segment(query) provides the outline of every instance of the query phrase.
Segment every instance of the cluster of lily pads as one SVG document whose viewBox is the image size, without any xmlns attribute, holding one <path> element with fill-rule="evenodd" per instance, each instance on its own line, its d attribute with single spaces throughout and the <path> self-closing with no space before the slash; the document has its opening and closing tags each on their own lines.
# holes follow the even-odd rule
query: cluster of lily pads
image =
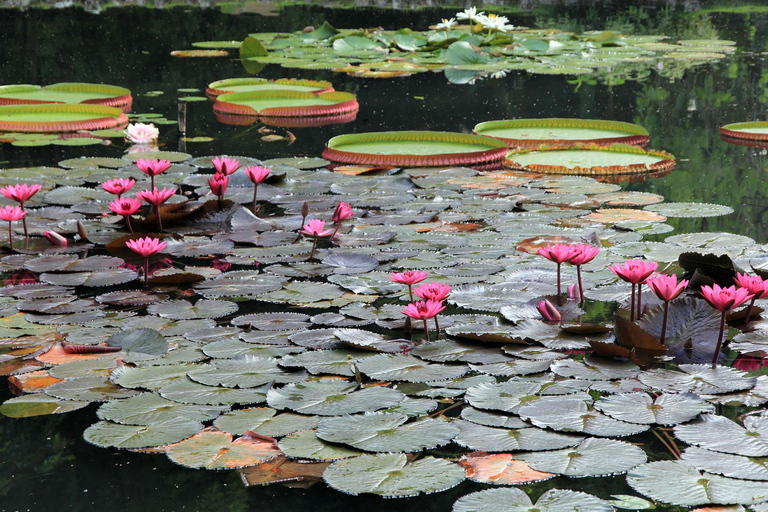
<svg viewBox="0 0 768 512">
<path fill-rule="evenodd" d="M 611 82 L 613 75 L 628 79 L 641 79 L 652 69 L 663 75 L 677 76 L 681 69 L 722 59 L 735 51 L 735 42 L 719 40 L 688 40 L 669 42 L 664 35 L 627 36 L 611 31 L 600 31 L 578 34 L 552 29 L 532 29 L 512 26 L 506 17 L 493 14 L 478 13 L 474 7 L 457 14 L 458 20 L 466 20 L 468 24 L 458 23 L 455 18 L 444 20 L 424 32 L 405 28 L 397 30 L 371 29 L 337 29 L 326 22 L 322 26 L 292 33 L 252 33 L 238 46 L 246 71 L 256 73 L 266 64 L 278 64 L 285 68 L 308 69 L 327 69 L 355 76 L 382 78 L 398 77 L 431 71 L 444 71 L 447 78 L 453 83 L 470 84 L 482 78 L 500 78 L 515 70 L 540 74 L 587 75 Z M 220 48 L 232 48 L 234 43 L 222 40 Z M 217 42 L 204 42 L 208 48 L 217 48 Z M 199 50 L 210 53 L 223 50 Z"/>
<path fill-rule="evenodd" d="M 768 376 L 749 374 L 743 365 L 761 366 L 768 342 L 768 329 L 760 317 L 737 312 L 730 319 L 693 294 L 664 302 L 646 289 L 639 318 L 629 319 L 631 288 L 608 269 L 608 263 L 641 258 L 687 273 L 692 285 L 730 286 L 739 268 L 763 271 L 766 249 L 748 237 L 724 233 L 680 233 L 659 242 L 643 241 L 644 236 L 668 233 L 667 217 L 725 215 L 733 210 L 719 205 L 663 202 L 663 197 L 581 177 L 462 168 L 396 168 L 376 166 L 333 166 L 320 158 L 292 158 L 264 161 L 236 156 L 243 168 L 213 173 L 214 158 L 155 151 L 116 158 L 75 158 L 53 167 L 6 169 L 0 176 L 0 186 L 25 182 L 42 188 L 25 202 L 29 241 L 0 260 L 7 279 L 0 291 L 0 371 L 21 394 L 0 405 L 0 413 L 13 418 L 70 412 L 96 402 L 98 420 L 84 432 L 85 440 L 100 447 L 162 454 L 186 467 L 239 470 L 247 484 L 320 481 L 345 493 L 402 497 L 445 490 L 469 479 L 491 487 L 458 499 L 453 510 L 497 510 L 513 502 L 525 510 L 534 505 L 520 490 L 510 487 L 552 478 L 621 475 L 641 495 L 609 501 L 580 492 L 552 488 L 537 500 L 538 508 L 606 510 L 629 503 L 650 506 L 649 500 L 682 505 L 741 504 L 765 511 L 768 446 L 761 440 L 768 430 Z M 558 293 L 556 269 L 538 254 L 542 247 L 582 242 L 601 249 L 579 265 L 581 280 L 570 301 Z M 107 215 L 112 194 L 97 184 L 131 179 L 138 188 L 174 190 L 165 203 L 130 215 L 134 234 L 129 233 L 123 215 Z M 420 277 L 424 271 L 449 295 L 434 340 L 421 328 L 436 308 L 421 310 L 401 283 Z M 722 317 L 743 332 L 726 336 L 729 355 L 741 354 L 733 366 L 710 366 Z M 152 158 L 169 162 L 163 173 L 144 173 L 136 162 Z M 717 413 L 720 405 L 744 405 L 749 413 L 737 421 Z M 258 203 L 246 167 L 271 169 L 258 186 Z M 547 299 L 560 319 L 548 322 L 536 308 Z M 577 284 L 578 276 L 566 265 L 559 279 L 567 286 Z M 41 235 L 52 230 L 68 242 L 55 245 Z M 226 177 L 226 187 L 213 188 L 216 174 Z M 668 460 L 661 454 L 654 450 L 656 440 L 668 449 Z M 666 322 L 665 343 L 658 343 Z"/>
</svg>

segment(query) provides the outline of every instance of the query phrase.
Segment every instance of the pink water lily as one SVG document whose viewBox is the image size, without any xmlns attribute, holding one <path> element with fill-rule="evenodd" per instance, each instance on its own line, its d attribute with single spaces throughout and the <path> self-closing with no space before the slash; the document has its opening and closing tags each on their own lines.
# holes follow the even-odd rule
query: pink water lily
<svg viewBox="0 0 768 512">
<path fill-rule="evenodd" d="M 149 257 L 161 251 L 167 247 L 167 243 L 158 239 L 158 238 L 145 237 L 126 241 L 126 246 L 132 251 L 145 258 L 144 276 L 145 278 L 145 287 L 148 283 L 149 267 Z"/>
<path fill-rule="evenodd" d="M 755 300 L 762 298 L 768 294 L 768 282 L 759 276 L 751 276 L 745 273 L 738 273 L 734 280 L 739 287 L 747 289 L 752 294 L 752 298 L 750 302 L 744 322 L 747 323 L 751 317 L 752 312 Z"/>
<path fill-rule="evenodd" d="M 137 193 L 137 197 L 153 206 L 156 216 L 159 231 L 162 231 L 162 222 L 159 207 L 175 194 L 175 189 L 168 189 L 164 187 L 161 191 L 156 188 L 150 190 L 145 190 Z"/>
<path fill-rule="evenodd" d="M 712 367 L 715 367 L 721 348 L 723 341 L 725 324 L 727 312 L 732 309 L 741 305 L 751 298 L 752 296 L 747 288 L 737 288 L 736 286 L 724 287 L 715 284 L 711 287 L 706 285 L 702 286 L 700 291 L 703 298 L 714 308 L 721 311 L 721 321 L 718 341 L 712 363 Z"/>
<path fill-rule="evenodd" d="M 149 144 L 157 141 L 159 134 L 159 129 L 152 124 L 136 123 L 128 125 L 125 131 L 126 138 L 131 142 L 135 144 Z"/>
<path fill-rule="evenodd" d="M 407 285 L 409 290 L 410 301 L 413 302 L 413 296 L 412 287 L 413 285 L 423 281 L 427 278 L 429 272 L 417 270 L 410 270 L 399 273 L 390 273 L 390 279 L 394 282 Z"/>
<path fill-rule="evenodd" d="M 570 261 L 575 255 L 574 245 L 557 243 L 553 245 L 549 244 L 547 246 L 538 248 L 538 254 L 557 264 L 557 294 L 559 298 L 561 294 L 561 267 L 562 263 Z"/>
<path fill-rule="evenodd" d="M 684 291 L 688 284 L 688 280 L 682 280 L 678 283 L 676 275 L 671 275 L 660 274 L 646 278 L 646 283 L 660 300 L 664 301 L 664 311 L 660 339 L 660 343 L 664 346 L 667 325 L 669 306 L 669 302 L 675 299 Z"/>
<path fill-rule="evenodd" d="M 145 159 L 138 159 L 136 162 L 137 167 L 144 173 L 151 178 L 150 189 L 155 189 L 154 177 L 169 169 L 171 165 L 170 161 L 166 160 L 152 159 L 153 160 Z"/>
<path fill-rule="evenodd" d="M 140 199 L 128 197 L 120 197 L 109 203 L 109 209 L 116 214 L 124 216 L 128 229 L 133 234 L 133 230 L 130 216 L 138 213 L 142 206 L 142 202 Z"/>
<path fill-rule="evenodd" d="M 226 190 L 229 182 L 229 177 L 222 173 L 216 172 L 208 181 L 212 193 L 218 197 L 219 207 L 221 209 L 221 204 Z"/>
<path fill-rule="evenodd" d="M 600 247 L 579 243 L 573 246 L 572 245 L 574 254 L 567 262 L 577 267 L 577 278 L 579 294 L 579 303 L 583 303 L 584 299 L 581 270 L 581 266 L 591 261 L 596 257 L 600 250 Z"/>
<path fill-rule="evenodd" d="M 106 191 L 112 194 L 117 195 L 119 199 L 123 194 L 130 190 L 135 184 L 135 180 L 131 179 L 120 178 L 116 178 L 107 181 L 101 184 L 102 188 Z"/>
<path fill-rule="evenodd" d="M 651 274 L 657 270 L 658 266 L 657 262 L 635 259 L 626 261 L 623 265 L 616 264 L 608 267 L 611 271 L 623 280 L 632 284 L 630 307 L 630 319 L 634 322 L 635 314 L 635 290 L 637 285 L 637 311 L 638 317 L 642 310 L 641 306 L 642 292 L 642 284 Z"/>
<path fill-rule="evenodd" d="M 44 237 L 53 245 L 59 247 L 67 247 L 68 243 L 67 239 L 55 231 L 50 230 L 44 232 Z"/>
<path fill-rule="evenodd" d="M 24 219 L 27 213 L 18 206 L 3 206 L 0 210 L 0 220 L 6 221 L 8 222 L 9 240 L 10 248 L 12 252 L 14 250 L 13 243 L 13 234 L 11 226 L 11 222 Z"/>
<path fill-rule="evenodd" d="M 254 185 L 252 208 L 253 213 L 256 214 L 258 209 L 257 196 L 258 185 L 262 183 L 267 178 L 271 172 L 271 169 L 260 166 L 249 166 L 244 169 L 249 179 Z"/>
<path fill-rule="evenodd" d="M 328 236 L 332 234 L 332 229 L 324 230 L 325 221 L 317 219 L 310 219 L 303 227 L 300 233 L 310 236 L 314 236 L 313 245 L 308 259 L 312 259 L 316 248 L 318 238 Z"/>
<path fill-rule="evenodd" d="M 332 220 L 335 224 L 335 228 L 330 238 L 334 238 L 340 227 L 342 222 L 347 219 L 354 217 L 354 213 L 349 205 L 340 201 L 337 206 L 332 216 Z"/>
<path fill-rule="evenodd" d="M 415 288 L 412 292 L 419 298 L 427 300 L 429 299 L 437 301 L 444 301 L 449 295 L 452 287 L 448 284 L 444 284 L 440 282 L 433 282 L 428 284 L 423 284 Z"/>
<path fill-rule="evenodd" d="M 435 301 L 430 299 L 426 301 L 413 302 L 408 305 L 400 312 L 413 319 L 424 321 L 424 326 L 426 341 L 429 342 L 430 340 L 427 324 L 427 320 L 431 318 L 435 318 L 440 312 L 444 310 L 446 306 L 440 301 Z"/>
<path fill-rule="evenodd" d="M 217 173 L 221 173 L 228 176 L 232 174 L 240 168 L 240 164 L 239 160 L 229 157 L 222 156 L 220 157 L 216 157 L 212 159 L 212 163 Z"/>
<path fill-rule="evenodd" d="M 0 188 L 0 192 L 7 198 L 19 203 L 22 210 L 24 210 L 24 203 L 26 202 L 39 191 L 41 190 L 42 186 L 38 184 L 28 185 L 25 183 Z M 22 215 L 22 222 L 25 240 L 28 240 L 28 231 L 25 217 Z"/>
</svg>

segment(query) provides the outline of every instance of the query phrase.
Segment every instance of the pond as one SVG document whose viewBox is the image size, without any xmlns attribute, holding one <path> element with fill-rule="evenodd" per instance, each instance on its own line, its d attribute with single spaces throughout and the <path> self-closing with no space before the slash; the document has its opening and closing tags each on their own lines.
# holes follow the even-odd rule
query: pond
<svg viewBox="0 0 768 512">
<path fill-rule="evenodd" d="M 318 256 L 324 264 L 304 263 L 312 239 L 288 246 L 295 237 L 279 243 L 262 234 L 261 243 L 272 251 L 250 252 L 260 242 L 232 242 L 225 237 L 207 247 L 202 241 L 172 248 L 172 266 L 200 273 L 198 279 L 212 282 L 219 271 L 250 271 L 236 275 L 244 281 L 255 280 L 255 273 L 278 287 L 267 292 L 271 297 L 236 301 L 243 291 L 204 291 L 187 281 L 151 284 L 149 291 L 172 301 L 216 300 L 205 308 L 236 306 L 238 312 L 226 311 L 222 314 L 178 316 L 179 323 L 169 327 L 153 319 L 175 318 L 179 311 L 148 308 L 127 302 L 113 307 L 94 302 L 76 313 L 120 311 L 109 320 L 94 316 L 78 322 L 63 316 L 57 331 L 70 333 L 70 339 L 96 344 L 121 329 L 167 329 L 163 334 L 176 350 L 186 349 L 203 354 L 197 363 L 209 363 L 210 352 L 200 352 L 207 343 L 224 343 L 213 360 L 220 362 L 239 354 L 295 359 L 304 348 L 345 349 L 336 335 L 310 335 L 298 345 L 286 341 L 288 335 L 338 327 L 326 317 L 327 323 L 308 320 L 321 314 L 357 311 L 358 317 L 347 315 L 342 327 L 366 330 L 370 334 L 349 331 L 353 346 L 386 345 L 385 335 L 393 339 L 414 338 L 416 349 L 406 343 L 406 350 L 418 354 L 422 343 L 421 322 L 414 321 L 413 333 L 404 332 L 403 316 L 397 313 L 408 302 L 405 288 L 393 287 L 386 274 L 411 269 L 423 269 L 454 286 L 454 297 L 449 299 L 443 328 L 454 323 L 455 333 L 468 335 L 461 324 L 491 326 L 488 315 L 515 321 L 521 330 L 515 331 L 512 323 L 488 330 L 504 339 L 558 339 L 544 357 L 560 358 L 567 352 L 580 366 L 587 337 L 612 342 L 612 336 L 598 329 L 588 334 L 578 333 L 562 337 L 529 313 L 532 307 L 525 304 L 538 296 L 554 294 L 554 265 L 535 254 L 535 237 L 563 236 L 576 241 L 602 240 L 601 254 L 593 265 L 585 265 L 587 299 L 584 323 L 613 324 L 618 303 L 629 302 L 629 283 L 617 282 L 605 266 L 632 257 L 645 257 L 682 274 L 676 263 L 679 252 L 726 253 L 746 272 L 766 264 L 768 186 L 764 186 L 768 163 L 768 152 L 760 147 L 735 145 L 721 139 L 718 128 L 729 123 L 766 119 L 768 107 L 768 68 L 764 62 L 768 46 L 768 12 L 759 5 L 727 8 L 710 1 L 691 6 L 665 7 L 640 1 L 617 6 L 547 5 L 497 8 L 486 5 L 485 11 L 504 13 L 516 27 L 553 28 L 576 33 L 608 30 L 627 35 L 669 35 L 669 42 L 716 39 L 735 42 L 735 51 L 717 59 L 652 59 L 647 63 L 613 67 L 585 75 L 532 73 L 516 68 L 504 73 L 483 72 L 472 81 L 470 69 L 462 78 L 439 70 L 392 78 L 368 78 L 325 69 L 306 69 L 268 64 L 256 76 L 268 79 L 289 78 L 330 81 L 336 91 L 353 92 L 361 108 L 353 121 L 321 126 L 270 127 L 267 132 L 260 123 L 244 126 L 220 123 L 209 100 L 186 102 L 186 138 L 177 131 L 178 98 L 204 96 L 209 83 L 228 78 L 249 76 L 235 51 L 226 58 L 174 58 L 171 51 L 191 49 L 198 41 L 241 41 L 249 34 L 300 31 L 308 26 L 321 27 L 325 21 L 338 29 L 378 26 L 393 30 L 405 27 L 420 31 L 456 14 L 457 9 L 449 6 L 402 10 L 342 5 L 335 8 L 309 4 L 225 3 L 210 9 L 187 5 L 171 5 L 161 8 L 88 4 L 89 13 L 79 7 L 18 9 L 11 4 L 0 10 L 0 39 L 7 42 L 0 54 L 0 85 L 81 82 L 112 84 L 132 90 L 133 99 L 132 113 L 150 114 L 145 122 L 169 120 L 165 125 L 158 122 L 160 150 L 191 154 L 202 172 L 210 174 L 212 167 L 200 158 L 227 155 L 273 162 L 276 175 L 286 173 L 285 181 L 268 181 L 259 189 L 262 218 L 274 222 L 278 232 L 297 233 L 301 225 L 301 207 L 305 198 L 310 204 L 310 216 L 328 220 L 338 200 L 350 200 L 357 218 L 345 222 L 358 227 L 351 235 L 343 223 L 343 251 L 356 252 L 361 258 L 342 257 L 328 263 L 330 243 L 321 240 Z M 281 485 L 245 486 L 238 471 L 193 469 L 174 463 L 165 454 L 152 454 L 101 446 L 83 440 L 83 433 L 105 415 L 95 398 L 91 404 L 72 412 L 23 418 L 0 417 L 0 458 L 3 470 L 0 474 L 0 510 L 164 510 L 250 510 L 260 508 L 292 510 L 339 510 L 350 506 L 378 511 L 401 510 L 449 510 L 460 497 L 489 488 L 509 488 L 466 480 L 443 485 L 447 490 L 415 497 L 386 500 L 371 494 L 353 496 L 331 489 L 323 481 L 307 488 L 291 488 Z M 663 176 L 613 180 L 623 192 L 644 193 L 631 198 L 663 196 L 664 203 L 703 203 L 731 208 L 730 214 L 707 216 L 709 207 L 696 204 L 683 214 L 665 209 L 666 221 L 622 225 L 621 219 L 602 225 L 575 219 L 598 207 L 587 200 L 594 188 L 608 194 L 616 190 L 612 183 L 572 182 L 555 176 L 552 185 L 542 185 L 549 177 L 511 173 L 483 180 L 475 171 L 440 175 L 411 170 L 381 170 L 357 176 L 324 171 L 311 162 L 301 170 L 277 159 L 297 157 L 319 158 L 329 140 L 338 135 L 383 131 L 420 130 L 471 133 L 476 124 L 495 119 L 572 118 L 612 120 L 640 125 L 650 132 L 649 148 L 668 152 L 676 157 L 675 169 Z M 535 501 L 549 489 L 567 489 L 589 493 L 608 501 L 614 494 L 657 499 L 657 510 L 684 510 L 650 491 L 644 494 L 627 483 L 625 472 L 638 463 L 675 460 L 675 449 L 684 450 L 689 444 L 707 448 L 713 443 L 711 437 L 699 442 L 692 433 L 673 440 L 672 423 L 618 433 L 607 428 L 606 438 L 593 438 L 622 444 L 583 449 L 587 458 L 611 459 L 613 454 L 626 461 L 639 455 L 632 448 L 641 447 L 642 459 L 628 468 L 595 465 L 584 472 L 551 471 L 559 475 L 540 482 L 517 486 Z M 482 369 L 514 354 L 501 352 L 502 343 L 490 344 L 442 335 L 442 339 L 462 340 L 480 352 L 467 360 L 449 352 L 456 344 L 425 360 L 443 366 L 439 371 L 448 372 L 468 362 L 472 365 L 455 376 L 472 375 L 472 381 L 428 388 L 418 383 L 437 378 L 397 378 L 384 372 L 381 378 L 370 377 L 383 369 L 374 367 L 357 375 L 367 386 L 364 391 L 380 389 L 396 392 L 390 385 L 399 380 L 398 389 L 427 408 L 426 398 L 435 398 L 434 408 L 420 414 L 437 417 L 432 410 L 442 411 L 458 425 L 459 412 L 471 410 L 463 401 L 490 412 L 498 407 L 481 405 L 491 398 L 481 395 L 514 374 Z M 98 181 L 119 175 L 108 165 L 97 169 L 70 163 L 81 156 L 121 159 L 130 146 L 120 138 L 111 138 L 109 143 L 83 147 L 56 145 L 26 147 L 5 142 L 0 147 L 0 185 L 12 184 L 7 170 L 25 167 L 44 167 L 39 173 L 48 177 L 51 168 L 68 169 L 52 178 L 43 178 L 45 198 L 55 186 L 96 188 Z M 61 209 L 46 213 L 47 229 L 57 229 L 73 241 L 76 219 L 85 218 L 97 246 L 87 255 L 115 255 L 128 260 L 136 271 L 143 264 L 122 252 L 104 248 L 107 239 L 128 233 L 99 215 L 107 210 L 107 201 L 78 196 L 71 201 L 60 192 L 57 201 L 39 199 L 28 206 L 35 209 L 54 201 Z M 60 323 L 53 317 L 44 321 L 39 318 L 49 305 L 24 305 L 34 325 L 19 320 L 17 305 L 34 299 L 10 295 L 2 297 L 2 336 L 17 336 L 21 330 L 26 334 L 39 334 Z M 427 455 L 454 462 L 469 451 L 505 452 L 496 445 L 477 441 L 490 435 L 489 431 L 475 431 L 463 420 L 462 434 L 451 444 L 454 432 L 445 443 L 427 439 Z M 60 276 L 58 264 L 42 261 L 23 267 L 37 252 L 32 256 L 0 261 L 6 285 L 37 281 L 43 273 Z M 225 219 L 215 216 L 216 200 L 206 204 L 211 217 L 196 216 L 169 229 L 178 237 L 210 236 Z M 694 320 L 675 319 L 680 332 L 690 333 L 679 325 L 699 321 L 710 331 L 701 335 L 711 341 L 721 317 L 700 300 L 689 298 L 676 314 L 688 314 L 696 307 Z M 160 183 L 181 187 L 193 200 L 207 192 L 206 179 L 190 175 L 197 170 L 186 162 L 172 169 L 174 182 L 158 177 Z M 765 319 L 750 324 L 751 333 L 739 333 L 736 321 L 726 333 L 729 340 L 738 334 L 744 352 L 765 358 Z M 712 398 L 714 405 L 700 404 L 702 412 L 716 413 L 734 421 L 743 414 L 763 410 L 757 391 L 746 406 Z M 599 384 L 586 391 L 572 383 L 595 376 L 560 360 L 552 366 L 574 386 L 568 390 L 589 401 L 600 399 Z M 282 325 L 279 335 L 242 316 L 267 312 L 302 314 L 297 331 L 288 334 L 287 320 L 270 320 Z M 142 290 L 140 282 L 133 274 L 128 285 L 106 287 L 76 286 L 77 296 L 85 300 L 120 290 Z M 745 488 L 768 491 L 765 464 L 756 462 L 745 470 L 749 476 L 724 475 L 743 479 Z M 560 431 L 568 430 L 530 404 L 529 417 L 537 425 Z M 374 238 L 391 231 L 396 239 L 384 252 L 370 241 L 357 243 L 354 232 Z M 335 424 L 327 419 L 327 439 L 334 439 L 334 432 L 357 431 L 368 427 L 343 422 Z M 231 184 L 229 199 L 239 189 L 237 202 L 250 206 L 250 196 L 242 198 L 248 181 L 242 176 Z M 554 374 L 543 369 L 525 372 L 532 382 L 539 379 L 536 390 L 522 393 L 520 397 L 538 393 L 543 382 Z M 237 218 L 246 231 L 265 232 L 255 217 L 242 215 Z M 498 283 L 516 283 L 518 279 L 526 284 L 495 296 L 490 293 Z M 230 338 L 240 330 L 261 351 L 240 349 L 245 342 Z M 636 376 L 626 362 L 612 369 L 623 378 Z M 732 467 L 743 463 L 745 452 L 713 449 L 717 452 L 733 453 Z M 645 314 L 657 320 L 661 302 L 647 294 L 642 297 L 658 308 Z M 14 396 L 4 376 L 0 393 L 2 403 Z M 680 385 L 665 388 L 658 383 L 650 397 L 669 391 L 687 391 Z M 739 353 L 727 349 L 720 365 L 731 365 Z M 521 428 L 519 417 L 505 414 L 507 428 Z M 360 272 L 350 266 L 369 264 L 371 253 L 380 257 L 370 268 Z M 40 217 L 31 217 L 32 234 L 42 234 Z M 97 376 L 102 369 L 94 365 L 76 374 Z M 377 300 L 375 308 L 348 298 L 352 292 L 361 300 Z M 564 265 L 565 282 L 570 285 L 577 274 Z M 765 416 L 754 415 L 763 422 L 757 430 L 768 436 Z M 389 477 L 396 476 L 398 464 L 389 460 Z M 722 235 L 684 237 L 696 233 L 729 233 L 738 236 Z M 302 374 L 301 364 L 290 367 L 292 378 Z M 274 389 L 286 389 L 296 384 L 284 379 Z M 264 399 L 236 402 L 265 407 Z M 519 325 L 536 320 L 538 326 L 527 331 Z M 507 464 L 503 459 L 485 460 L 487 466 Z M 529 201 L 508 199 L 517 194 L 529 194 Z M 153 223 L 138 224 L 144 232 L 153 231 Z M 311 450 L 305 439 L 301 451 L 303 459 Z M 354 385 L 356 371 L 342 374 Z M 37 179 L 34 171 L 22 175 L 32 183 Z M 488 305 L 495 300 L 509 307 L 504 314 L 499 305 Z M 21 231 L 16 231 L 16 246 L 23 245 Z M 275 407 L 281 399 L 272 395 L 268 405 Z M 474 388 L 464 399 L 461 386 Z M 654 485 L 664 488 L 663 478 L 657 476 Z M 139 356 L 133 361 L 139 368 L 146 362 Z M 435 432 L 445 426 L 433 419 Z M 524 380 L 522 371 L 509 381 Z M 106 222 L 103 237 L 97 223 Z M 131 177 L 142 176 L 133 165 Z M 752 373 L 752 377 L 766 374 L 764 369 Z M 700 262 L 706 275 L 712 268 Z M 422 472 L 415 480 L 430 480 Z M 729 494 L 723 503 L 736 503 Z M 730 429 L 736 445 L 739 434 Z M 299 398 L 282 396 L 289 403 Z M 185 321 L 195 322 L 187 331 Z M 536 445 L 555 441 L 540 439 Z M 260 386 L 254 393 L 267 394 Z M 336 487 L 344 488 L 344 476 Z M 335 375 L 331 372 L 317 371 L 321 375 Z M 204 420 L 209 427 L 213 415 Z M 332 445 L 349 444 L 346 439 Z M 544 361 L 530 355 L 530 361 Z M 337 391 L 341 397 L 350 390 Z M 501 421 L 497 414 L 491 423 Z M 767 510 L 764 504 L 754 510 Z M 683 353 L 684 338 L 679 347 Z"/>
</svg>

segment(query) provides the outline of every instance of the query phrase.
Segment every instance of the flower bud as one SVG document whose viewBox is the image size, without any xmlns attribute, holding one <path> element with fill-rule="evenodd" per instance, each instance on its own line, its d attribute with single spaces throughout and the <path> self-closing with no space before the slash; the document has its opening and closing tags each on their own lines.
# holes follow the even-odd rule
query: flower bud
<svg viewBox="0 0 768 512">
<path fill-rule="evenodd" d="M 87 240 L 88 236 L 88 234 L 84 224 L 82 221 L 78 220 L 76 226 L 77 224 L 77 230 L 78 234 L 82 240 Z"/>
<path fill-rule="evenodd" d="M 44 235 L 52 245 L 59 247 L 66 247 L 68 243 L 67 239 L 62 236 L 54 231 L 45 231 Z"/>
<path fill-rule="evenodd" d="M 537 309 L 546 322 L 550 322 L 553 323 L 561 321 L 561 316 L 559 312 L 551 302 L 547 300 L 543 300 L 537 305 Z"/>
<path fill-rule="evenodd" d="M 307 217 L 309 213 L 309 205 L 308 201 L 305 201 L 302 206 L 301 213 L 302 217 Z"/>
</svg>

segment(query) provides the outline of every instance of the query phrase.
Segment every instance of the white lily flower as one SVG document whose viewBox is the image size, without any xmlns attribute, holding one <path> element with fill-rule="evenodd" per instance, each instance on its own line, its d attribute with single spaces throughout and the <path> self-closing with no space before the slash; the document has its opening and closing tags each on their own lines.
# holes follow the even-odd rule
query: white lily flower
<svg viewBox="0 0 768 512">
<path fill-rule="evenodd" d="M 506 16 L 502 16 L 494 14 L 490 14 L 486 16 L 479 17 L 478 22 L 484 27 L 490 30 L 502 32 L 506 32 L 515 29 L 513 25 L 509 24 L 509 20 Z"/>
<path fill-rule="evenodd" d="M 455 18 L 447 19 L 443 18 L 441 23 L 436 24 L 436 29 L 443 29 L 447 30 L 457 24 L 457 22 Z"/>
<path fill-rule="evenodd" d="M 458 20 L 466 20 L 478 22 L 478 17 L 483 16 L 484 12 L 477 13 L 477 8 L 473 6 L 473 7 L 468 8 L 461 12 L 457 14 Z"/>
</svg>

